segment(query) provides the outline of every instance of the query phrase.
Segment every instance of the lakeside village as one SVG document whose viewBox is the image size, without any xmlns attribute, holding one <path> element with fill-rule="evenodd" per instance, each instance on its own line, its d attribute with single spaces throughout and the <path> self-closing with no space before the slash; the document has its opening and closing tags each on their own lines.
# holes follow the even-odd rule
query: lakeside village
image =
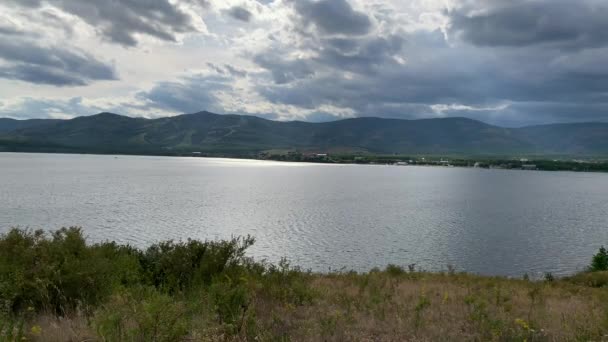
<svg viewBox="0 0 608 342">
<path fill-rule="evenodd" d="M 357 164 L 380 165 L 409 166 L 407 165 L 453 167 L 464 167 L 490 169 L 532 170 L 547 171 L 603 172 L 608 172 L 608 160 L 591 158 L 585 159 L 573 159 L 566 156 L 557 159 L 544 156 L 507 157 L 491 156 L 486 157 L 472 156 L 467 157 L 463 156 L 451 157 L 429 155 L 425 156 L 386 155 L 371 154 L 367 152 L 334 153 L 320 152 L 303 152 L 291 150 L 270 150 L 254 154 L 230 154 L 226 155 L 214 153 L 191 152 L 190 156 L 201 157 L 220 157 L 293 162 L 325 163 L 330 164 Z"/>
<path fill-rule="evenodd" d="M 601 171 L 608 172 L 608 162 L 604 160 L 560 159 L 545 159 L 539 158 L 535 159 L 526 157 L 500 158 L 466 158 L 462 157 L 450 158 L 435 156 L 421 156 L 385 155 L 376 155 L 364 153 L 335 154 L 315 152 L 281 151 L 260 152 L 255 159 L 266 160 L 323 163 L 350 164 L 369 164 L 402 166 L 415 165 L 451 167 L 464 167 L 494 169 L 546 170 L 555 171 Z"/>
</svg>

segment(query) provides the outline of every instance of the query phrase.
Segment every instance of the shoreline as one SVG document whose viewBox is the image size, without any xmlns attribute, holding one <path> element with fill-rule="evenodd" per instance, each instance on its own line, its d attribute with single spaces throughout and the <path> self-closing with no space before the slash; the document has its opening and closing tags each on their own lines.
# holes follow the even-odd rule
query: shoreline
<svg viewBox="0 0 608 342">
<path fill-rule="evenodd" d="M 190 155 L 164 154 L 113 153 L 93 152 L 47 152 L 27 151 L 23 152 L 9 151 L 0 151 L 0 154 L 29 154 L 52 155 L 71 155 L 94 156 L 135 157 L 159 157 L 188 158 L 195 159 L 199 158 L 208 159 L 243 160 L 250 161 L 265 161 L 285 163 L 321 165 L 356 165 L 379 166 L 397 166 L 399 167 L 408 166 L 469 169 L 496 170 L 523 171 L 536 171 L 549 172 L 553 171 L 583 173 L 608 173 L 608 162 L 576 162 L 544 159 L 531 159 L 530 162 L 559 164 L 564 163 L 572 164 L 573 163 L 586 166 L 597 166 L 602 169 L 568 169 L 564 168 L 550 169 L 541 168 L 529 169 L 519 168 L 513 167 L 509 168 L 498 165 L 480 166 L 481 167 L 466 165 L 441 165 L 435 160 L 422 162 L 418 161 L 414 163 L 405 165 L 399 165 L 395 163 L 369 162 L 346 161 L 292 160 L 266 158 L 257 158 L 250 156 L 208 155 L 204 156 Z M 459 162 L 473 163 L 477 160 L 484 160 L 485 162 L 498 161 L 498 162 L 509 161 L 516 162 L 516 159 L 506 159 L 499 157 L 482 157 L 476 158 L 455 159 Z M 366 158 L 374 159 L 387 157 L 382 155 L 370 155 Z M 437 159 L 449 159 L 440 157 Z"/>
</svg>

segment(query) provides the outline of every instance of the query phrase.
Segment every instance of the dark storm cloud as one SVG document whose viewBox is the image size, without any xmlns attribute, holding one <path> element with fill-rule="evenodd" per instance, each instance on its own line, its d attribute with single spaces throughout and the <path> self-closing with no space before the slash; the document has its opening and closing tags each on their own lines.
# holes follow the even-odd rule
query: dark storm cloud
<svg viewBox="0 0 608 342">
<path fill-rule="evenodd" d="M 252 17 L 252 13 L 248 10 L 245 8 L 241 6 L 234 6 L 226 11 L 229 16 L 233 18 L 241 21 L 248 22 L 250 21 Z"/>
<path fill-rule="evenodd" d="M 553 45 L 566 48 L 579 48 L 603 46 L 608 45 L 608 2 L 601 0 L 525 0 L 503 1 L 494 0 L 485 2 L 478 2 L 473 6 L 466 6 L 447 13 L 451 22 L 451 30 L 466 41 L 479 46 L 510 46 Z"/>
<path fill-rule="evenodd" d="M 300 21 L 293 21 L 294 32 L 300 33 L 299 47 L 307 58 L 293 59 L 293 50 L 272 48 L 256 56 L 254 61 L 270 74 L 275 83 L 259 81 L 257 91 L 270 102 L 315 110 L 325 105 L 350 109 L 358 116 L 375 116 L 401 118 L 464 116 L 496 124 L 516 126 L 534 122 L 608 121 L 608 45 L 608 21 L 604 19 L 608 3 L 586 0 L 579 2 L 557 0 L 511 1 L 469 1 L 468 5 L 447 13 L 450 23 L 449 35 L 466 44 L 448 44 L 443 32 L 422 30 L 409 33 L 378 34 L 372 27 L 365 36 L 327 36 L 327 30 L 299 31 Z M 319 3 L 306 2 L 293 5 L 298 14 L 307 13 L 297 7 Z"/>
<path fill-rule="evenodd" d="M 191 17 L 182 11 L 174 4 L 167 0 L 98 0 L 92 1 L 70 0 L 55 0 L 37 1 L 9 0 L 14 4 L 33 8 L 40 7 L 43 3 L 47 3 L 61 10 L 76 16 L 97 29 L 100 34 L 109 41 L 128 46 L 133 46 L 137 44 L 136 34 L 144 34 L 168 41 L 174 41 L 176 33 L 181 33 L 195 31 Z"/>
<path fill-rule="evenodd" d="M 565 90 L 562 82 L 556 82 L 542 89 L 534 84 L 527 84 L 523 81 L 510 84 L 504 81 L 488 84 L 487 79 L 498 75 L 493 72 L 484 72 L 476 77 L 442 70 L 434 74 L 428 70 L 409 70 L 393 71 L 392 75 L 385 74 L 375 77 L 341 78 L 338 73 L 322 78 L 307 79 L 289 87 L 278 85 L 259 86 L 259 92 L 271 102 L 292 105 L 313 110 L 322 105 L 331 105 L 340 108 L 350 108 L 359 116 L 370 116 L 409 119 L 450 116 L 467 117 L 498 125 L 511 126 L 560 122 L 606 121 L 608 110 L 608 98 L 604 95 L 594 100 L 586 100 L 592 96 L 588 90 L 575 89 L 581 84 L 574 84 Z M 439 111 L 434 106 L 438 104 L 458 105 L 454 107 Z"/>
<path fill-rule="evenodd" d="M 486 107 L 508 102 L 522 102 L 583 103 L 603 101 L 608 102 L 608 76 L 596 73 L 591 74 L 549 66 L 541 59 L 524 66 L 524 60 L 511 61 L 509 65 L 506 60 L 497 61 L 477 60 L 461 51 L 450 51 L 450 54 L 436 54 L 435 60 L 427 62 L 415 61 L 405 65 L 381 65 L 372 73 L 362 73 L 347 77 L 333 68 L 322 77 L 315 77 L 302 80 L 296 84 L 286 87 L 277 84 L 260 86 L 260 92 L 272 102 L 290 104 L 307 108 L 314 108 L 321 104 L 352 108 L 360 115 L 385 115 L 386 108 L 397 108 L 414 104 L 424 104 L 428 106 L 436 104 L 459 104 L 477 107 Z M 455 67 L 451 63 L 457 60 L 462 60 L 471 59 L 472 64 Z M 516 68 L 518 64 L 521 71 L 518 75 L 511 72 L 510 67 Z M 383 110 L 374 113 L 373 108 L 379 108 Z M 409 112 L 402 112 L 403 117 L 408 117 Z"/>
<path fill-rule="evenodd" d="M 346 0 L 321 0 L 317 1 L 307 0 L 289 0 L 293 5 L 296 12 L 300 17 L 304 25 L 314 25 L 322 34 L 363 35 L 368 34 L 372 26 L 370 20 L 367 15 L 361 12 L 354 10 Z"/>
<path fill-rule="evenodd" d="M 288 46 L 284 49 L 275 47 L 254 56 L 252 61 L 269 72 L 275 85 L 288 85 L 293 90 L 322 78 L 323 75 L 346 72 L 361 74 L 376 74 L 378 67 L 386 68 L 397 64 L 395 56 L 402 50 L 405 40 L 396 34 L 382 35 L 366 35 L 372 32 L 372 25 L 368 15 L 353 9 L 347 0 L 322 0 L 318 1 L 306 0 L 288 0 L 296 14 L 292 23 L 294 32 L 297 36 L 297 48 L 306 52 L 303 57 L 291 58 L 294 47 Z M 301 103 L 309 94 L 301 94 L 292 93 L 287 97 L 293 102 Z M 292 87 L 291 83 L 302 79 L 302 83 Z M 312 26 L 317 30 L 303 30 L 302 27 Z M 324 87 L 330 87 L 332 83 L 326 83 Z M 330 79 L 341 75 L 331 75 Z"/>
<path fill-rule="evenodd" d="M 222 76 L 191 76 L 176 82 L 158 82 L 152 89 L 148 91 L 138 93 L 137 96 L 140 100 L 144 100 L 150 107 L 162 109 L 180 113 L 191 113 L 206 110 L 222 113 L 224 111 L 217 96 L 217 92 L 222 91 L 230 91 L 232 88 L 230 78 Z"/>
<path fill-rule="evenodd" d="M 315 109 L 322 105 L 331 105 L 336 107 L 353 109 L 358 116 L 397 116 L 397 111 L 407 109 L 409 112 L 401 112 L 402 117 L 418 115 L 423 108 L 431 112 L 429 105 L 417 105 L 426 102 L 432 104 L 443 99 L 452 99 L 466 96 L 463 92 L 469 90 L 454 85 L 462 85 L 465 80 L 457 75 L 468 77 L 466 72 L 450 71 L 446 64 L 440 65 L 421 63 L 417 65 L 402 65 L 394 58 L 403 51 L 406 44 L 406 38 L 402 36 L 390 35 L 384 37 L 380 36 L 339 38 L 307 37 L 303 45 L 315 53 L 304 59 L 286 59 L 283 51 L 270 50 L 255 57 L 253 61 L 268 71 L 274 80 L 274 84 L 259 84 L 257 88 L 261 95 L 273 103 L 287 104 L 308 109 Z M 439 31 L 425 36 L 442 35 Z M 448 45 L 444 44 L 438 49 L 447 49 Z M 430 39 L 433 45 L 438 45 L 434 39 Z M 428 36 L 421 39 L 426 43 Z"/>
<path fill-rule="evenodd" d="M 405 40 L 401 37 L 392 35 L 387 37 L 377 37 L 361 39 L 337 39 L 323 40 L 317 46 L 318 55 L 313 59 L 320 64 L 334 68 L 357 73 L 373 73 L 380 66 L 384 67 L 396 64 L 393 57 L 401 51 Z"/>
<path fill-rule="evenodd" d="M 253 61 L 260 66 L 270 71 L 273 79 L 276 84 L 286 84 L 296 80 L 312 76 L 315 73 L 314 68 L 310 60 L 302 59 L 296 59 L 290 60 L 282 58 L 281 53 L 277 51 L 268 51 L 265 53 L 254 56 Z"/>
<path fill-rule="evenodd" d="M 60 70 L 33 65 L 16 65 L 9 67 L 0 67 L 0 78 L 13 79 L 19 80 L 36 84 L 46 84 L 58 86 L 71 86 L 86 85 L 87 81 L 77 76 L 64 73 Z"/>
<path fill-rule="evenodd" d="M 70 50 L 60 47 L 49 47 L 41 46 L 27 40 L 17 40 L 0 36 L 0 59 L 8 63 L 0 68 L 0 77 L 21 80 L 26 82 L 57 85 L 84 85 L 96 80 L 116 80 L 117 76 L 113 66 L 100 61 L 91 55 L 82 51 Z"/>
<path fill-rule="evenodd" d="M 270 72 L 275 84 L 287 84 L 300 79 L 313 78 L 317 74 L 328 70 L 337 72 L 344 71 L 363 74 L 371 74 L 376 72 L 379 67 L 385 68 L 398 64 L 393 57 L 402 50 L 405 41 L 401 36 L 392 35 L 385 37 L 373 37 L 327 38 L 309 37 L 301 45 L 314 53 L 311 57 L 292 59 L 283 57 L 287 54 L 279 50 L 269 50 L 255 56 L 253 60 L 256 64 Z"/>
<path fill-rule="evenodd" d="M 360 115 L 369 115 L 380 116 L 384 114 L 380 112 L 376 113 L 370 112 L 370 108 L 377 106 L 386 108 L 415 103 L 428 104 L 451 102 L 456 100 L 470 102 L 480 96 L 483 91 L 482 85 L 476 84 L 476 80 L 463 75 L 445 72 L 435 73 L 428 70 L 418 70 L 411 68 L 386 68 L 374 74 L 346 77 L 340 72 L 331 72 L 322 77 L 309 78 L 289 87 L 277 85 L 260 86 L 260 92 L 272 102 L 288 104 L 313 109 L 320 105 L 329 105 L 352 108 Z"/>
</svg>

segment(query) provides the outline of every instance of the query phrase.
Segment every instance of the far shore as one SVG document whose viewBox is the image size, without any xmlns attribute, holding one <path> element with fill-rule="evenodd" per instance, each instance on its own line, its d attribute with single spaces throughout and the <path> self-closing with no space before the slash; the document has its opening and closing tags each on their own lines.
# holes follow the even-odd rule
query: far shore
<svg viewBox="0 0 608 342">
<path fill-rule="evenodd" d="M 548 157 L 531 157 L 481 156 L 459 157 L 425 156 L 412 156 L 361 154 L 295 154 L 259 154 L 255 155 L 199 153 L 141 153 L 80 151 L 0 151 L 0 153 L 15 154 L 25 153 L 32 154 L 88 155 L 100 155 L 120 157 L 136 156 L 149 157 L 176 157 L 239 160 L 264 161 L 332 165 L 367 165 L 400 166 L 421 166 L 451 168 L 469 168 L 530 171 L 560 171 L 583 172 L 608 172 L 608 158 L 590 158 L 586 159 L 561 157 L 557 159 Z"/>
</svg>

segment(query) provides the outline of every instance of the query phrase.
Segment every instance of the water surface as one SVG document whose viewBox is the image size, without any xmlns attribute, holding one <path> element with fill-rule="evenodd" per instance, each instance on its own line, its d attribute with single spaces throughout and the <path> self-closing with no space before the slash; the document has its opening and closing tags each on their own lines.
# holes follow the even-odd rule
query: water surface
<svg viewBox="0 0 608 342">
<path fill-rule="evenodd" d="M 284 256 L 295 264 L 318 271 L 345 269 L 365 270 L 390 263 L 404 265 L 415 263 L 426 270 L 441 270 L 452 264 L 458 270 L 484 274 L 517 276 L 550 272 L 560 275 L 581 270 L 601 244 L 608 244 L 608 174 L 520 171 L 401 166 L 326 165 L 221 159 L 154 157 L 0 153 L 0 233 L 14 226 L 49 229 L 75 225 L 82 226 L 91 241 L 114 240 L 143 247 L 164 239 L 215 239 L 250 234 L 258 239 L 249 254 L 275 262 Z"/>
</svg>

